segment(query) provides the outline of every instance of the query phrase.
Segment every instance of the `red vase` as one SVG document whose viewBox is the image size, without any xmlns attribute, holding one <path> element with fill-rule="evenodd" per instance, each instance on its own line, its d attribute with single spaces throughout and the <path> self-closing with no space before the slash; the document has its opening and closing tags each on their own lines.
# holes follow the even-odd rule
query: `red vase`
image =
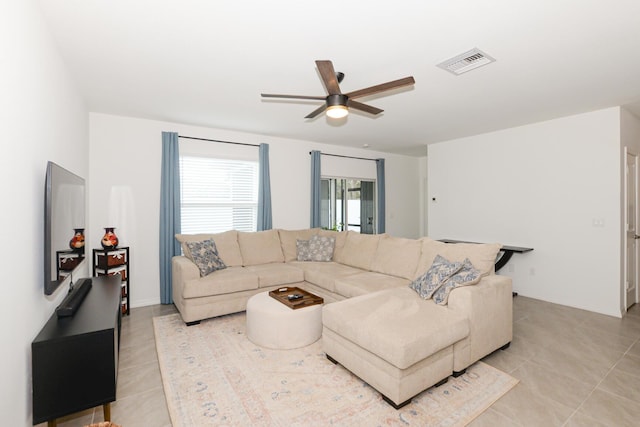
<svg viewBox="0 0 640 427">
<path fill-rule="evenodd" d="M 115 227 L 106 227 L 104 236 L 102 237 L 101 244 L 103 248 L 108 250 L 117 248 L 118 243 L 118 239 L 114 232 Z"/>
<path fill-rule="evenodd" d="M 74 234 L 72 238 L 69 243 L 71 249 L 76 252 L 84 252 L 85 241 L 84 230 L 83 228 L 74 229 Z"/>
</svg>

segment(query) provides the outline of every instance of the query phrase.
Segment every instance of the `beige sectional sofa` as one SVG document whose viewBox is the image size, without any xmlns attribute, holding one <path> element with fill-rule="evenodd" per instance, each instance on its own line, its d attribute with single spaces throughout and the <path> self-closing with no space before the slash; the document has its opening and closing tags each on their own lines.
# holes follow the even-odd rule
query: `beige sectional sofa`
<svg viewBox="0 0 640 427">
<path fill-rule="evenodd" d="M 252 233 L 233 231 L 215 234 L 177 235 L 186 256 L 173 257 L 173 299 L 184 321 L 191 325 L 203 319 L 245 310 L 247 301 L 254 294 L 275 289 L 284 285 L 301 287 L 324 298 L 322 345 L 328 358 L 343 365 L 374 387 L 396 408 L 408 403 L 413 396 L 453 374 L 460 374 L 473 363 L 488 354 L 509 344 L 512 338 L 512 295 L 510 278 L 494 274 L 494 262 L 501 245 L 447 244 L 427 238 L 408 239 L 382 235 L 366 235 L 353 232 L 336 232 L 317 229 L 299 230 L 272 230 Z M 446 305 L 437 305 L 432 299 L 424 300 L 408 285 L 430 268 L 437 254 L 451 261 L 463 261 L 466 257 L 483 276 L 478 284 L 452 289 Z M 213 239 L 219 255 L 227 267 L 202 277 L 198 268 L 190 258 L 187 243 Z M 313 234 L 335 238 L 332 260 L 328 262 L 298 261 L 297 240 L 309 240 Z"/>
</svg>

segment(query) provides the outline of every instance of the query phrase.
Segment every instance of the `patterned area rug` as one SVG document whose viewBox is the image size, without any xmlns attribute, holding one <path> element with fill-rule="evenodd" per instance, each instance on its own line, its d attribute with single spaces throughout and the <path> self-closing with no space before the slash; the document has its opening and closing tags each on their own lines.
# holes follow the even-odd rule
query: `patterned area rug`
<svg viewBox="0 0 640 427">
<path fill-rule="evenodd" d="M 170 415 L 174 427 L 218 425 L 233 426 L 397 426 L 465 426 L 518 383 L 517 379 L 481 362 L 470 367 L 465 374 L 457 378 L 450 378 L 446 384 L 423 392 L 401 410 L 395 410 L 381 399 L 380 394 L 341 366 L 333 364 L 327 360 L 321 348 L 321 341 L 300 349 L 290 350 L 268 350 L 252 344 L 245 336 L 245 313 L 238 313 L 204 321 L 199 325 L 186 327 L 178 314 L 153 318 L 159 362 Z"/>
</svg>

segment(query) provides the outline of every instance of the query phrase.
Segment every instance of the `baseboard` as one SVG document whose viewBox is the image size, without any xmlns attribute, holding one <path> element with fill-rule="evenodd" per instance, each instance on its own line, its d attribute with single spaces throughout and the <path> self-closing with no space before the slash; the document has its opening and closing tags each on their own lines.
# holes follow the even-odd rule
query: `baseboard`
<svg viewBox="0 0 640 427">
<path fill-rule="evenodd" d="M 131 308 L 136 308 L 148 306 L 161 304 L 160 299 L 158 298 L 153 298 L 155 299 L 143 300 L 133 300 L 129 303 L 131 303 Z"/>
</svg>

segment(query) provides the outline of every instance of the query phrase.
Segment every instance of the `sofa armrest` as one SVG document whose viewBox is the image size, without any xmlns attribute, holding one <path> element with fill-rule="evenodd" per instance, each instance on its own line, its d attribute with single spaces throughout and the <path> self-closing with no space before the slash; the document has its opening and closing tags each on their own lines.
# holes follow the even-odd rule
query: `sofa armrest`
<svg viewBox="0 0 640 427">
<path fill-rule="evenodd" d="M 183 299 L 183 293 L 184 285 L 186 281 L 200 278 L 200 272 L 196 264 L 195 264 L 189 259 L 184 256 L 174 256 L 172 259 L 172 292 L 174 303 L 180 304 Z"/>
<path fill-rule="evenodd" d="M 486 276 L 476 285 L 457 288 L 451 292 L 448 302 L 448 308 L 468 318 L 470 332 L 468 337 L 454 346 L 454 371 L 462 371 L 471 364 L 494 351 L 511 342 L 513 330 L 512 293 L 512 281 L 510 277 L 493 274 Z"/>
</svg>

